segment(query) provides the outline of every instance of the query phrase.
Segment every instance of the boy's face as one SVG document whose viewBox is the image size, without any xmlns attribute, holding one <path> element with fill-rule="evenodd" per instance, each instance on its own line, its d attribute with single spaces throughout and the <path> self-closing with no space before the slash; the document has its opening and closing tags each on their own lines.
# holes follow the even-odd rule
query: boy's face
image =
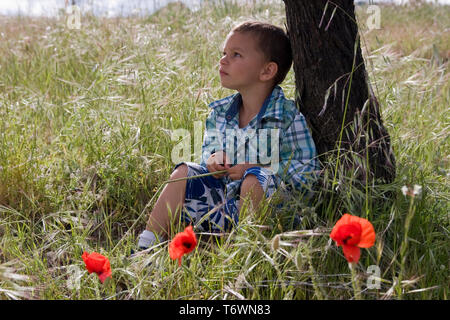
<svg viewBox="0 0 450 320">
<path fill-rule="evenodd" d="M 219 70 L 221 83 L 223 87 L 240 91 L 247 89 L 264 80 L 261 76 L 267 61 L 263 53 L 258 47 L 256 40 L 251 33 L 231 33 L 226 40 L 224 45 L 222 58 L 220 60 L 220 66 Z"/>
</svg>

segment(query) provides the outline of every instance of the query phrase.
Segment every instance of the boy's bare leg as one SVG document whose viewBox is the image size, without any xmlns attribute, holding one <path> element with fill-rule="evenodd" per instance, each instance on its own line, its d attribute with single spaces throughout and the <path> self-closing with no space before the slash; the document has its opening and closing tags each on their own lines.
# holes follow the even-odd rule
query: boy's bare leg
<svg viewBox="0 0 450 320">
<path fill-rule="evenodd" d="M 248 174 L 241 184 L 240 198 L 239 205 L 239 211 L 242 206 L 245 198 L 248 196 L 250 197 L 254 210 L 257 210 L 261 201 L 263 200 L 264 192 L 256 176 L 252 174 Z"/>
<path fill-rule="evenodd" d="M 176 219 L 178 217 L 169 217 L 168 206 L 173 214 L 178 214 L 179 210 L 182 206 L 185 200 L 186 180 L 176 182 L 168 183 L 164 188 L 159 197 L 150 215 L 147 223 L 146 230 L 153 232 L 155 234 L 164 235 L 168 235 L 170 223 L 170 219 L 172 218 Z M 186 177 L 188 172 L 187 165 L 183 164 L 178 167 L 170 176 L 170 180 Z"/>
</svg>

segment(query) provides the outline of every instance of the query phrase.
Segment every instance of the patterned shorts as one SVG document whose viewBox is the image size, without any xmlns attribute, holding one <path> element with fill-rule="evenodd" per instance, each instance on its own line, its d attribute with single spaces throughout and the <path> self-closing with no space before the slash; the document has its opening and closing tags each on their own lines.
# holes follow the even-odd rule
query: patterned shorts
<svg viewBox="0 0 450 320">
<path fill-rule="evenodd" d="M 196 231 L 218 233 L 228 231 L 233 227 L 237 225 L 239 220 L 239 211 L 238 206 L 239 202 L 238 195 L 234 197 L 227 197 L 226 192 L 226 185 L 223 179 L 217 179 L 212 176 L 208 176 L 187 180 L 186 187 L 185 203 L 181 215 L 181 221 L 186 223 L 196 225 Z M 249 174 L 255 175 L 265 193 L 266 199 L 274 194 L 277 188 L 276 178 L 259 167 L 253 167 L 246 170 L 241 181 Z M 176 165 L 174 170 L 182 164 L 186 164 L 188 168 L 188 177 L 209 173 L 206 167 L 200 165 L 192 162 L 183 162 Z"/>
</svg>

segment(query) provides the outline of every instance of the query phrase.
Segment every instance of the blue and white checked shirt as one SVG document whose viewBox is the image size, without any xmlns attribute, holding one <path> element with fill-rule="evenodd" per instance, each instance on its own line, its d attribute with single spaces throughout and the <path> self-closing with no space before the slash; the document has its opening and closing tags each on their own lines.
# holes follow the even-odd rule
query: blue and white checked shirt
<svg viewBox="0 0 450 320">
<path fill-rule="evenodd" d="M 294 101 L 286 99 L 280 86 L 276 86 L 270 96 L 266 98 L 260 111 L 244 128 L 239 128 L 239 108 L 243 99 L 239 93 L 227 97 L 211 103 L 209 106 L 212 110 L 206 120 L 206 125 L 202 148 L 201 165 L 206 167 L 206 162 L 212 153 L 222 150 L 226 153 L 232 164 L 247 162 L 265 165 L 272 165 L 270 172 L 279 187 L 282 182 L 287 186 L 292 186 L 298 190 L 304 189 L 305 185 L 310 185 L 315 179 L 315 171 L 319 169 L 316 157 L 316 149 L 305 119 L 296 107 Z M 223 181 L 226 185 L 227 198 L 235 196 L 239 189 L 242 180 L 233 180 L 225 176 Z"/>
</svg>

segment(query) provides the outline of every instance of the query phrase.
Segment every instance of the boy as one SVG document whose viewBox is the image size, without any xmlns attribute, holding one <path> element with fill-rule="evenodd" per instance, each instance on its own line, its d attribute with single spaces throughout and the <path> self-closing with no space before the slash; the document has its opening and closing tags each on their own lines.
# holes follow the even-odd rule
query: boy
<svg viewBox="0 0 450 320">
<path fill-rule="evenodd" d="M 304 190 L 312 181 L 311 177 L 317 167 L 315 146 L 303 116 L 297 109 L 294 102 L 285 98 L 282 89 L 278 86 L 285 78 L 292 64 L 292 54 L 288 36 L 282 29 L 267 23 L 255 22 L 245 22 L 232 30 L 226 39 L 219 69 L 221 84 L 226 88 L 237 90 L 236 94 L 214 102 L 209 105 L 212 110 L 206 121 L 206 129 L 202 149 L 201 163 L 184 162 L 176 165 L 169 179 L 181 178 L 227 170 L 223 173 L 169 183 L 164 188 L 149 217 L 146 229 L 139 237 L 138 248 L 143 249 L 150 247 L 158 240 L 165 239 L 169 231 L 170 220 L 168 208 L 178 216 L 181 207 L 181 217 L 173 217 L 178 221 L 195 224 L 198 231 L 223 232 L 238 223 L 239 211 L 245 198 L 249 197 L 255 210 L 263 198 L 272 196 L 277 188 L 286 184 L 298 190 Z M 267 161 L 262 159 L 271 154 L 271 166 L 264 165 Z"/>
</svg>

